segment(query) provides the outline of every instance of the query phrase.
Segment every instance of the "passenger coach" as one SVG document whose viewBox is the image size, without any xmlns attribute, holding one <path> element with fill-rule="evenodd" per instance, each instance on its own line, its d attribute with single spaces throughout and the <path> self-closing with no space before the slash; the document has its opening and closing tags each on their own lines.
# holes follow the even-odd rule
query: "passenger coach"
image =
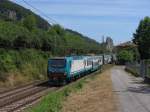
<svg viewBox="0 0 150 112">
<path fill-rule="evenodd" d="M 99 55 L 101 56 L 78 56 L 62 57 L 52 58 L 48 60 L 48 64 L 47 73 L 49 80 L 50 83 L 53 84 L 66 84 L 66 82 L 69 82 L 80 77 L 85 75 L 89 73 L 97 70 L 105 63 L 105 64 L 109 62 L 109 59 L 106 58 L 110 58 L 108 56 L 104 58 L 103 55 Z M 104 62 L 104 59 L 108 60 L 108 61 Z"/>
</svg>

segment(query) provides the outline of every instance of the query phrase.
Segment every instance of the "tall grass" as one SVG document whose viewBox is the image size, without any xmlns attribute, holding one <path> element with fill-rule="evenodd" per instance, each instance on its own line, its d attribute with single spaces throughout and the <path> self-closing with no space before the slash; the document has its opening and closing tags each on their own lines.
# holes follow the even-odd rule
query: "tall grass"
<svg viewBox="0 0 150 112">
<path fill-rule="evenodd" d="M 50 53 L 41 51 L 40 50 L 30 49 L 12 50 L 0 49 L 0 82 L 5 82 L 10 80 L 8 79 L 14 80 L 12 84 L 13 85 L 18 82 L 21 83 L 21 82 L 24 83 L 26 81 L 38 80 L 46 78 L 47 65 L 47 61 L 48 59 L 51 55 Z M 15 79 L 10 79 L 13 78 Z"/>
</svg>

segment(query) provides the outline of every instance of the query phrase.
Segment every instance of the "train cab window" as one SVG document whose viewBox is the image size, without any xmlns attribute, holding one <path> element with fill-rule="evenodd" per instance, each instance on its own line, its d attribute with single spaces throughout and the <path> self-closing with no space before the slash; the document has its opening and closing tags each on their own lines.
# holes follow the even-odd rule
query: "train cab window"
<svg viewBox="0 0 150 112">
<path fill-rule="evenodd" d="M 51 61 L 50 59 L 50 64 L 48 64 L 52 67 L 57 68 L 64 68 L 66 65 L 66 60 L 64 59 L 52 59 Z"/>
</svg>

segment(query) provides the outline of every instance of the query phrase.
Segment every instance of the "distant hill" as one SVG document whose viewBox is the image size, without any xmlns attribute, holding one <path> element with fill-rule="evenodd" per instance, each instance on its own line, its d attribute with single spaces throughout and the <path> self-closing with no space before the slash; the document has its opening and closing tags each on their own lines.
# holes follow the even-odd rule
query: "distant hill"
<svg viewBox="0 0 150 112">
<path fill-rule="evenodd" d="M 23 7 L 14 3 L 9 1 L 10 0 L 0 0 L 0 19 L 7 21 L 21 21 L 29 15 L 34 15 L 36 19 L 37 24 L 35 25 L 39 28 L 44 29 L 48 29 L 50 26 L 50 24 L 42 18 L 39 16 L 35 14 L 31 11 L 30 10 Z"/>
<path fill-rule="evenodd" d="M 99 52 L 100 52 L 100 44 L 94 40 L 87 37 L 75 31 L 68 29 L 64 29 L 58 25 L 52 26 L 45 20 L 28 9 L 27 9 L 8 0 L 0 0 L 0 22 L 1 20 L 0 27 L 0 33 L 1 31 L 0 38 L 0 47 L 6 47 L 17 48 L 21 47 L 30 48 L 34 48 L 48 51 L 49 50 L 53 51 L 54 47 L 59 50 L 60 49 L 68 48 L 71 54 L 74 50 L 76 53 Z M 56 41 L 55 46 L 53 41 Z M 5 30 L 6 31 L 8 32 L 6 34 Z M 3 44 L 3 43 L 7 43 L 8 44 Z M 10 29 L 9 30 L 9 31 L 6 30 Z M 69 43 L 64 43 L 67 42 Z M 90 43 L 90 48 L 89 46 Z"/>
<path fill-rule="evenodd" d="M 83 35 L 80 33 L 76 31 L 74 31 L 70 29 L 66 29 L 66 31 L 70 32 L 76 35 L 78 35 L 84 38 L 86 41 L 94 43 L 100 45 L 98 44 L 101 44 L 96 41 L 95 40 Z"/>
</svg>

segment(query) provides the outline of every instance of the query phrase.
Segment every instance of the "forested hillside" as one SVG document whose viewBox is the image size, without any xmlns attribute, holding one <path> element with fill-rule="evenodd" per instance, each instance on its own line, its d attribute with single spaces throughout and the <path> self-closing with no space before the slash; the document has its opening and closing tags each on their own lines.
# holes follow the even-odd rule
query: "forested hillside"
<svg viewBox="0 0 150 112">
<path fill-rule="evenodd" d="M 49 24 L 48 22 L 43 19 L 39 16 L 33 13 L 29 10 L 24 8 L 24 7 L 18 5 L 7 0 L 0 0 L 0 19 L 8 21 L 20 21 L 20 22 L 24 20 L 24 19 L 28 17 L 28 15 L 33 15 L 35 17 L 36 21 L 36 25 L 38 28 L 47 29 L 48 29 L 50 25 Z"/>
<path fill-rule="evenodd" d="M 66 29 L 58 25 L 51 25 L 46 21 L 39 16 L 35 14 L 29 10 L 7 0 L 0 0 L 0 85 L 4 85 L 6 81 L 8 85 L 14 85 L 21 82 L 26 82 L 38 79 L 44 79 L 46 76 L 47 59 L 52 56 L 62 56 L 74 54 L 80 54 L 99 53 L 103 50 L 100 44 L 97 42 L 77 32 L 73 31 L 69 29 Z"/>
</svg>

